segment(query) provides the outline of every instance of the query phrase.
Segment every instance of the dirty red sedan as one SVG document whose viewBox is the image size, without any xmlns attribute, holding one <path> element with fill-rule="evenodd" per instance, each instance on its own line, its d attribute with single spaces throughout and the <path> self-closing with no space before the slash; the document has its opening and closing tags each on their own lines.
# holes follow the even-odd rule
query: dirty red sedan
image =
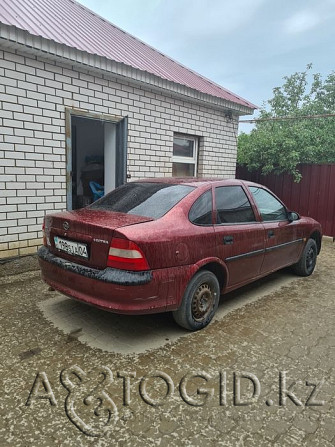
<svg viewBox="0 0 335 447">
<path fill-rule="evenodd" d="M 321 228 L 319 222 L 290 211 L 273 193 L 263 186 L 249 182 L 237 180 L 221 180 L 164 178 L 131 182 L 113 191 L 84 209 L 45 216 L 44 222 L 44 245 L 39 251 L 39 261 L 43 278 L 51 287 L 66 295 L 106 310 L 124 314 L 140 314 L 172 311 L 175 321 L 184 328 L 195 330 L 205 327 L 211 320 L 216 312 L 221 294 L 228 292 L 286 266 L 292 266 L 297 275 L 308 276 L 313 272 L 321 245 Z"/>
</svg>

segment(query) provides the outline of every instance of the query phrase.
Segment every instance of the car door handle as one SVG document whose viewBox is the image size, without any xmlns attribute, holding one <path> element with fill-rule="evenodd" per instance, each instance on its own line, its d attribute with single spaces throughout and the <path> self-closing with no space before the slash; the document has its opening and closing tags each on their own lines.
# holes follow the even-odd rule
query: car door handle
<svg viewBox="0 0 335 447">
<path fill-rule="evenodd" d="M 223 241 L 224 244 L 226 245 L 233 244 L 233 238 L 234 240 L 233 236 L 224 236 Z"/>
<path fill-rule="evenodd" d="M 274 230 L 269 230 L 268 233 L 268 238 L 271 238 L 275 236 Z"/>
</svg>

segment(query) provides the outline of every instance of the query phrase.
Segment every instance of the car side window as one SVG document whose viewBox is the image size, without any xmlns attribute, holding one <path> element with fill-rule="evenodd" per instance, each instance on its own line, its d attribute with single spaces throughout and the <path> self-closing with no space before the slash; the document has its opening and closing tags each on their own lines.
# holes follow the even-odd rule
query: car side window
<svg viewBox="0 0 335 447">
<path fill-rule="evenodd" d="M 253 196 L 260 213 L 263 221 L 282 221 L 288 219 L 286 210 L 282 203 L 277 200 L 274 196 L 264 189 L 259 187 L 254 186 L 250 186 L 249 188 Z"/>
<path fill-rule="evenodd" d="M 193 204 L 190 210 L 189 215 L 189 219 L 191 223 L 198 225 L 212 225 L 212 191 L 208 190 L 197 199 Z"/>
<path fill-rule="evenodd" d="M 238 186 L 231 186 L 217 187 L 215 190 L 217 217 L 217 224 L 232 223 L 239 223 L 254 222 L 256 221 L 254 213 L 248 198 L 242 187 L 237 185 Z"/>
</svg>

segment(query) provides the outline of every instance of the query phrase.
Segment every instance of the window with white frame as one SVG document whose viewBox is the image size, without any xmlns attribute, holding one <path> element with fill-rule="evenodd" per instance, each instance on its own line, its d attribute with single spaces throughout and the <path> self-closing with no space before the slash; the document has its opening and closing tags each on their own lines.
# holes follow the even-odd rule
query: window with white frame
<svg viewBox="0 0 335 447">
<path fill-rule="evenodd" d="M 197 173 L 197 166 L 198 144 L 198 138 L 191 136 L 178 134 L 174 134 L 173 147 L 172 169 L 172 173 L 173 177 L 196 177 Z"/>
</svg>

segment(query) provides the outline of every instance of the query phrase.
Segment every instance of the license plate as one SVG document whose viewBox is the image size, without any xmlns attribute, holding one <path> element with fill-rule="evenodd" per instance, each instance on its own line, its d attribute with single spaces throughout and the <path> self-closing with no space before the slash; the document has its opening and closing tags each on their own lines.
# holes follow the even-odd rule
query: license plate
<svg viewBox="0 0 335 447">
<path fill-rule="evenodd" d="M 59 250 L 67 253 L 71 255 L 78 256 L 86 258 L 88 258 L 88 253 L 86 244 L 79 243 L 63 239 L 58 237 L 54 237 L 55 247 Z"/>
</svg>

